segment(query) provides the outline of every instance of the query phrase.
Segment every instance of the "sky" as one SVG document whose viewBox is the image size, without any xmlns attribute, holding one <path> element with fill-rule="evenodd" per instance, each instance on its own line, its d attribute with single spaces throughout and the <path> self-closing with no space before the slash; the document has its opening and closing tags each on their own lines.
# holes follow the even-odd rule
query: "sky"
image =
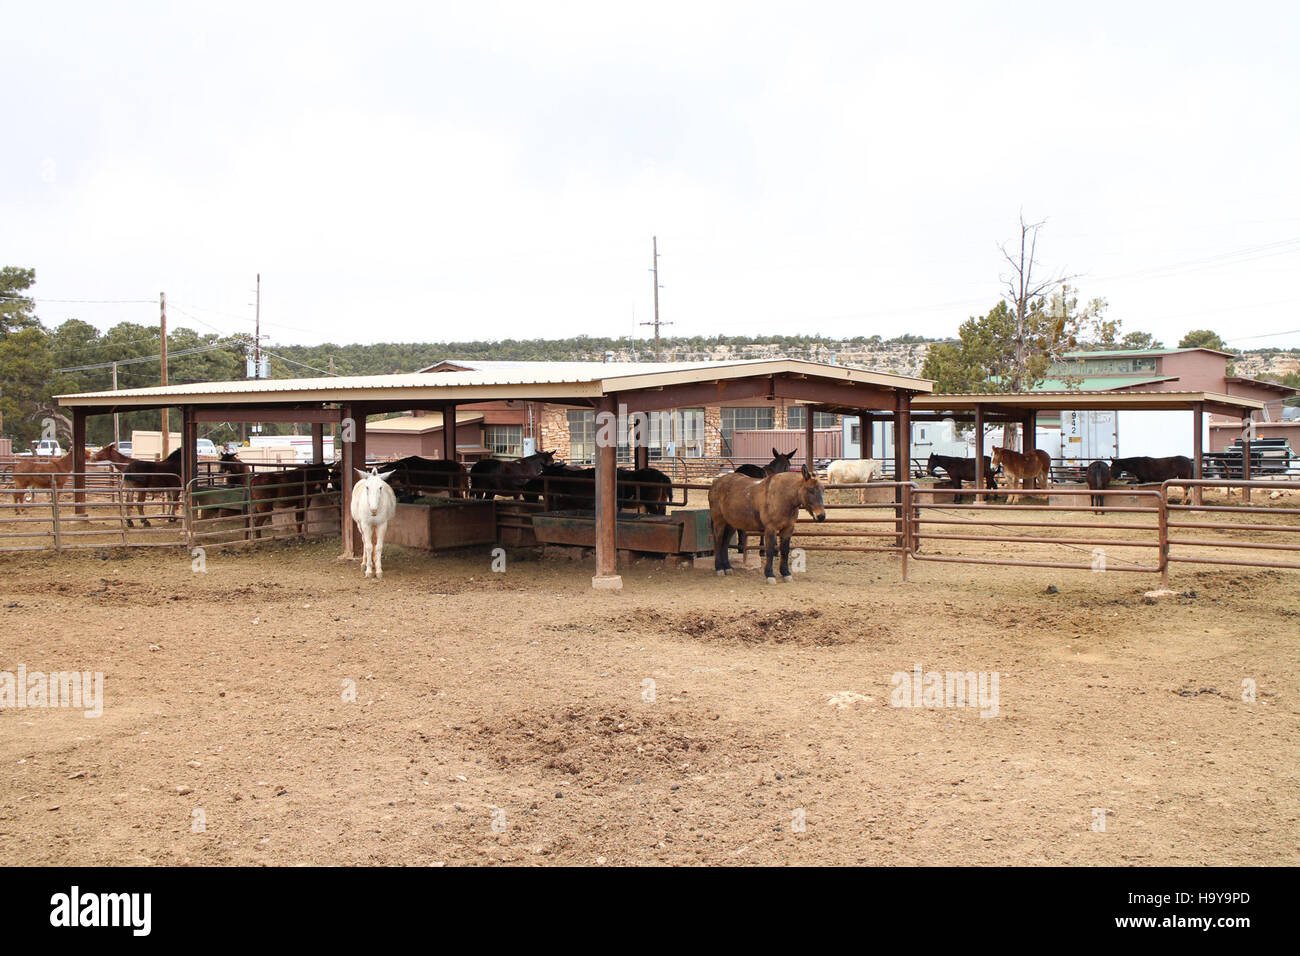
<svg viewBox="0 0 1300 956">
<path fill-rule="evenodd" d="M 261 273 L 263 330 L 274 344 L 651 335 L 651 238 L 658 236 L 663 334 L 953 335 L 961 321 L 996 304 L 1010 270 L 999 248 L 1018 237 L 1018 217 L 1040 222 L 1039 275 L 1070 274 L 1083 299 L 1104 298 L 1125 331 L 1150 331 L 1170 346 L 1190 328 L 1214 328 L 1236 347 L 1300 347 L 1300 3 L 1271 3 L 665 3 L 81 4 L 0 2 L 7 39 L 0 67 L 6 146 L 0 150 L 0 264 L 36 268 L 38 313 L 48 326 L 75 316 L 104 329 L 119 321 L 156 322 L 158 293 L 167 292 L 169 322 L 205 332 L 252 332 L 255 276 Z"/>
</svg>

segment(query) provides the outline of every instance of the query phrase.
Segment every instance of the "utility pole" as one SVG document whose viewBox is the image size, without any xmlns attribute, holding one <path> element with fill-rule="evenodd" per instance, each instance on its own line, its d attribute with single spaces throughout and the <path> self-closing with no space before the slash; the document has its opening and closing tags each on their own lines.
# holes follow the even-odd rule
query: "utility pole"
<svg viewBox="0 0 1300 956">
<path fill-rule="evenodd" d="M 115 446 L 119 446 L 120 440 L 120 420 L 118 412 L 114 412 L 113 418 L 114 426 L 114 442 Z M 112 384 L 113 390 L 118 390 L 118 363 L 113 361 L 112 368 Z"/>
<path fill-rule="evenodd" d="M 161 350 L 161 383 L 165 388 L 168 383 L 167 330 L 165 291 L 160 296 Z M 169 425 L 168 408 L 164 406 L 161 410 L 161 458 L 165 459 L 169 454 Z"/>
<path fill-rule="evenodd" d="M 254 378 L 261 378 L 260 334 L 260 272 L 256 277 L 255 345 L 254 354 Z"/>
<path fill-rule="evenodd" d="M 652 237 L 652 247 L 653 251 L 652 266 L 654 289 L 654 317 L 653 322 L 644 322 L 640 325 L 653 325 L 654 329 L 655 350 L 656 362 L 662 362 L 660 342 L 660 325 L 672 325 L 671 321 L 661 323 L 659 315 L 659 291 L 661 287 L 658 280 L 658 266 L 657 237 Z"/>
</svg>

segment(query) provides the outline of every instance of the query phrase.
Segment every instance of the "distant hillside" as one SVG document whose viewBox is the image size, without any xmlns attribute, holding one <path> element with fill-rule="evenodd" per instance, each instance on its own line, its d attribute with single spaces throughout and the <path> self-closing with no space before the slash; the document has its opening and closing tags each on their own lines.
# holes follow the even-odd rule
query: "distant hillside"
<svg viewBox="0 0 1300 956">
<path fill-rule="evenodd" d="M 328 371 L 332 358 L 336 374 L 382 374 L 413 371 L 445 359 L 564 361 L 601 361 L 611 351 L 615 361 L 655 362 L 653 345 L 640 340 L 583 337 L 577 338 L 430 343 L 381 343 L 370 345 L 271 346 L 272 352 L 298 365 L 272 358 L 273 377 L 292 377 L 312 374 L 302 366 Z M 911 335 L 883 341 L 879 336 L 842 339 L 803 336 L 664 338 L 661 343 L 663 361 L 712 361 L 785 357 L 838 362 L 917 376 L 932 341 Z"/>
<path fill-rule="evenodd" d="M 611 351 L 615 361 L 654 361 L 653 347 L 643 340 L 578 337 L 574 338 L 433 343 L 385 343 L 366 345 L 272 346 L 275 354 L 302 364 L 294 365 L 272 359 L 273 377 L 293 377 L 313 374 L 302 365 L 327 371 L 332 357 L 336 374 L 382 374 L 413 371 L 445 359 L 568 361 L 600 361 Z M 930 346 L 942 340 L 906 336 L 885 340 L 878 336 L 843 339 L 798 336 L 736 337 L 663 338 L 661 345 L 664 361 L 712 361 L 782 357 L 827 361 L 919 377 Z M 1300 350 L 1265 349 L 1245 352 L 1233 363 L 1236 374 L 1251 377 L 1271 376 L 1279 379 L 1290 373 L 1300 373 Z"/>
</svg>

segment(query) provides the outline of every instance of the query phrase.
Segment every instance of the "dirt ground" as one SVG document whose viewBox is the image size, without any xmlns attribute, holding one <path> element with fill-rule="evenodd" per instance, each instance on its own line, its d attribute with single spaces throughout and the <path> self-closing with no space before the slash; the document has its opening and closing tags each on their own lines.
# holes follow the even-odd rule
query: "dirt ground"
<svg viewBox="0 0 1300 956">
<path fill-rule="evenodd" d="M 1143 600 L 1156 575 L 915 563 L 904 585 L 895 556 L 813 551 L 793 583 L 769 587 L 754 569 L 725 578 L 656 561 L 624 565 L 621 595 L 590 590 L 591 562 L 514 554 L 494 573 L 489 549 L 438 555 L 388 548 L 383 582 L 368 581 L 332 540 L 207 551 L 205 572 L 182 549 L 0 555 L 0 671 L 102 671 L 104 714 L 92 720 L 73 709 L 0 708 L 0 862 L 7 864 L 990 864 L 1300 864 L 1299 575 L 1288 571 L 1178 568 L 1170 581 L 1180 596 Z M 997 672 L 996 717 L 973 707 L 894 707 L 894 673 Z"/>
</svg>

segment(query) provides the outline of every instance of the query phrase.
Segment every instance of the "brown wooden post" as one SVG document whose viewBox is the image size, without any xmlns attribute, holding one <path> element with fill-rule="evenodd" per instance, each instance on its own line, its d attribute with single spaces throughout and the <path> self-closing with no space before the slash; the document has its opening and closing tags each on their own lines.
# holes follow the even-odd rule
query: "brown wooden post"
<svg viewBox="0 0 1300 956">
<path fill-rule="evenodd" d="M 633 465 L 634 469 L 644 469 L 649 467 L 649 448 L 650 432 L 648 416 L 654 412 L 647 412 L 642 416 L 638 416 L 634 419 L 635 425 L 633 432 L 629 437 L 632 443 Z"/>
<path fill-rule="evenodd" d="M 450 461 L 457 461 L 456 442 L 456 405 L 442 405 L 443 427 L 443 458 Z"/>
<path fill-rule="evenodd" d="M 810 473 L 815 472 L 815 447 L 814 414 L 812 406 L 804 406 L 805 410 L 805 460 Z"/>
<path fill-rule="evenodd" d="M 325 425 L 322 423 L 313 423 L 311 427 L 312 429 L 312 464 L 324 464 L 324 433 Z"/>
<path fill-rule="evenodd" d="M 616 548 L 617 493 L 616 488 L 617 435 L 615 400 L 613 396 L 603 396 L 599 402 L 595 425 L 596 442 L 595 463 L 596 476 L 595 527 L 596 573 L 592 580 L 592 587 L 599 590 L 621 591 L 622 585 L 621 576 L 617 575 Z"/>
<path fill-rule="evenodd" d="M 900 389 L 896 394 L 894 421 L 894 481 L 899 482 L 910 481 L 910 394 Z M 904 536 L 905 532 L 904 497 L 902 487 L 895 487 L 897 545 L 900 549 L 905 546 Z"/>
<path fill-rule="evenodd" d="M 181 410 L 182 414 L 181 453 L 181 488 L 178 494 L 178 508 L 182 509 L 183 527 L 187 533 L 191 530 L 189 501 L 186 496 L 191 489 L 191 482 L 198 476 L 197 443 L 197 423 L 194 418 L 192 406 L 183 406 Z"/>
<path fill-rule="evenodd" d="M 985 451 L 985 406 L 981 403 L 976 403 L 974 413 L 975 486 L 976 491 L 975 502 L 980 503 L 987 499 L 979 492 L 985 488 L 985 474 L 983 470 L 983 459 Z"/>
<path fill-rule="evenodd" d="M 1202 469 L 1203 447 L 1202 437 L 1203 433 L 1203 403 L 1198 402 L 1193 405 L 1193 478 L 1197 480 L 1202 479 Z M 1193 489 L 1193 502 L 1198 506 L 1202 504 L 1202 490 L 1199 486 Z"/>
<path fill-rule="evenodd" d="M 1251 433 L 1253 426 L 1252 416 L 1254 412 L 1246 411 L 1242 417 L 1243 428 L 1242 435 L 1242 478 L 1246 483 L 1252 479 L 1251 447 Z M 1251 488 L 1242 487 L 1243 501 L 1249 503 L 1251 499 Z"/>
<path fill-rule="evenodd" d="M 347 403 L 342 406 L 342 426 L 340 431 L 343 444 L 341 476 L 341 515 L 342 557 L 355 559 L 358 555 L 359 534 L 351 518 L 350 507 L 352 492 L 357 480 L 356 469 L 364 470 L 366 459 L 365 407 L 358 404 Z"/>
<path fill-rule="evenodd" d="M 85 474 L 86 470 L 85 458 L 86 412 L 81 408 L 74 408 L 72 416 L 72 476 L 74 507 L 74 514 L 86 516 Z M 52 491 L 52 495 L 57 496 L 57 487 Z"/>
<path fill-rule="evenodd" d="M 873 457 L 873 422 L 871 414 L 864 411 L 859 411 L 859 450 L 861 459 L 869 459 Z"/>
<path fill-rule="evenodd" d="M 1023 421 L 1023 426 L 1024 439 L 1022 443 L 1022 451 L 1027 454 L 1035 453 L 1037 447 L 1036 440 L 1036 434 L 1037 410 L 1025 413 Z M 1044 493 L 1047 494 L 1047 488 L 1050 483 L 1050 463 L 1049 470 L 1043 479 Z"/>
</svg>

